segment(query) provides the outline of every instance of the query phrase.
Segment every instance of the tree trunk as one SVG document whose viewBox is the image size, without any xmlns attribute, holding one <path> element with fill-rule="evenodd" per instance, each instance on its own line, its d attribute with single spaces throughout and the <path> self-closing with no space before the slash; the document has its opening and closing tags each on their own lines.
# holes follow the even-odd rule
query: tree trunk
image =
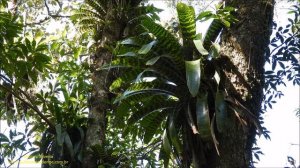
<svg viewBox="0 0 300 168">
<path fill-rule="evenodd" d="M 100 30 L 100 42 L 96 54 L 92 58 L 91 72 L 92 86 L 91 97 L 89 102 L 90 104 L 90 109 L 88 118 L 89 120 L 85 138 L 83 163 L 83 167 L 88 168 L 95 168 L 104 161 L 100 158 L 96 158 L 92 151 L 92 147 L 96 145 L 103 146 L 105 141 L 105 135 L 107 123 L 106 113 L 112 109 L 112 103 L 113 95 L 109 91 L 109 87 L 114 78 L 113 72 L 109 70 L 101 70 L 102 66 L 109 63 L 112 59 L 112 54 L 110 50 L 108 50 L 107 46 L 111 46 L 123 38 L 124 30 L 127 24 L 129 14 L 116 13 L 115 9 L 117 1 L 107 1 L 108 5 L 107 13 L 105 17 L 105 21 L 111 22 L 107 26 Z M 139 4 L 141 0 L 126 0 L 122 5 L 126 4 L 131 10 Z M 127 12 L 125 11 L 118 11 L 121 12 Z M 118 15 L 120 18 L 115 17 Z M 123 18 L 127 16 L 127 19 Z"/>
<path fill-rule="evenodd" d="M 225 71 L 225 88 L 230 96 L 235 98 L 245 106 L 258 118 L 261 109 L 261 105 L 263 98 L 264 74 L 264 55 L 269 42 L 269 40 L 271 33 L 271 27 L 273 15 L 274 0 L 225 0 L 226 5 L 232 6 L 237 9 L 236 15 L 239 21 L 227 30 L 223 32 L 221 40 L 221 54 L 222 58 L 220 64 Z M 252 158 L 251 148 L 255 139 L 256 132 L 253 124 L 247 120 L 246 120 L 248 124 L 244 127 L 242 127 L 241 123 L 237 118 L 232 110 L 230 112 L 230 116 L 234 126 L 228 129 L 227 132 L 223 133 L 218 136 L 220 155 L 217 160 L 212 163 L 213 167 L 231 168 L 232 167 L 248 167 Z"/>
</svg>

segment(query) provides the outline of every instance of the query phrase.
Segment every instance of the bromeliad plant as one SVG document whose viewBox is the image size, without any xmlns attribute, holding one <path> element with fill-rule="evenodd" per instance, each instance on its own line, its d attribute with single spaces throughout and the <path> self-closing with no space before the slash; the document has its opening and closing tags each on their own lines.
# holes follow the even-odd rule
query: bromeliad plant
<svg viewBox="0 0 300 168">
<path fill-rule="evenodd" d="M 109 65 L 103 68 L 117 68 L 121 70 L 122 74 L 112 84 L 110 88 L 111 92 L 118 94 L 115 103 L 119 104 L 116 114 L 116 122 L 121 127 L 126 126 L 124 133 L 125 135 L 131 132 L 143 140 L 144 143 L 152 142 L 157 138 L 161 138 L 162 142 L 160 152 L 160 159 L 164 159 L 164 164 L 167 168 L 170 158 L 175 158 L 178 165 L 185 166 L 191 166 L 191 160 L 196 168 L 205 162 L 205 146 L 215 146 L 215 152 L 219 154 L 218 149 L 217 133 L 225 133 L 227 129 L 231 126 L 230 115 L 227 111 L 227 105 L 235 110 L 238 117 L 241 121 L 248 119 L 257 125 L 257 121 L 246 108 L 228 96 L 224 88 L 222 80 L 222 69 L 219 68 L 216 62 L 220 59 L 219 54 L 220 47 L 217 42 L 217 38 L 223 28 L 227 27 L 233 19 L 229 12 L 235 10 L 231 8 L 218 6 L 218 10 L 215 15 L 211 12 L 203 12 L 196 18 L 194 8 L 183 3 L 178 3 L 177 10 L 181 35 L 181 40 L 177 38 L 149 17 L 143 17 L 140 24 L 137 28 L 142 34 L 120 41 L 115 50 L 116 57 Z M 213 18 L 213 20 L 206 34 L 202 39 L 201 34 L 196 34 L 196 21 L 208 19 L 206 18 Z M 165 132 L 161 137 L 155 135 Z"/>
</svg>

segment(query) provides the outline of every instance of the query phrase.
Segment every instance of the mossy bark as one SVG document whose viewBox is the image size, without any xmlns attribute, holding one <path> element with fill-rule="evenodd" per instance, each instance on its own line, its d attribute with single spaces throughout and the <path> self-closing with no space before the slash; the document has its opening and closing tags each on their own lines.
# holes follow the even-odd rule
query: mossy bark
<svg viewBox="0 0 300 168">
<path fill-rule="evenodd" d="M 86 168 L 96 168 L 104 162 L 103 158 L 98 158 L 92 151 L 93 146 L 98 145 L 103 146 L 105 141 L 107 122 L 107 118 L 106 114 L 113 108 L 111 103 L 114 97 L 109 91 L 109 87 L 114 79 L 114 72 L 111 70 L 101 70 L 102 66 L 109 63 L 112 59 L 113 55 L 109 49 L 108 51 L 108 46 L 113 47 L 116 42 L 124 38 L 124 31 L 129 19 L 133 13 L 127 14 L 128 11 L 116 10 L 116 6 L 119 5 L 117 1 L 107 1 L 108 5 L 106 10 L 107 12 L 106 16 L 103 16 L 109 24 L 98 31 L 97 37 L 99 37 L 99 44 L 96 53 L 92 56 L 91 73 L 92 85 L 91 96 L 89 102 L 90 106 L 88 126 L 87 129 L 85 139 L 84 155 L 82 165 Z M 125 0 L 123 5 L 127 5 L 127 9 L 131 9 L 135 7 L 139 4 L 141 0 Z"/>
<path fill-rule="evenodd" d="M 225 0 L 226 4 L 234 7 L 237 9 L 236 16 L 239 22 L 223 32 L 221 39 L 221 54 L 222 58 L 220 62 L 221 67 L 225 70 L 224 77 L 225 75 L 225 88 L 230 96 L 234 97 L 245 106 L 258 118 L 261 109 L 261 105 L 263 98 L 264 74 L 264 55 L 269 42 L 271 31 L 272 20 L 273 16 L 274 0 Z M 256 131 L 254 126 L 251 122 L 246 120 L 248 124 L 242 127 L 241 123 L 235 116 L 234 111 L 231 111 L 231 115 L 232 127 L 228 129 L 225 133 L 221 133 L 218 138 L 220 150 L 220 155 L 216 161 L 217 165 L 215 167 L 229 168 L 232 167 L 249 167 L 252 156 L 251 149 L 255 139 Z"/>
</svg>

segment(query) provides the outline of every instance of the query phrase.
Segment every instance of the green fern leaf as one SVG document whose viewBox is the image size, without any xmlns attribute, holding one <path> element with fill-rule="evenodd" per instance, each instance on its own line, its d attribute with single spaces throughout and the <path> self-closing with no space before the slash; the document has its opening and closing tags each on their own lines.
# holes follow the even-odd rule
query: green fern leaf
<svg viewBox="0 0 300 168">
<path fill-rule="evenodd" d="M 98 14 L 104 17 L 106 15 L 107 3 L 108 5 L 107 1 L 103 0 L 85 0 L 86 4 L 87 4 L 98 13 L 100 13 Z"/>
</svg>

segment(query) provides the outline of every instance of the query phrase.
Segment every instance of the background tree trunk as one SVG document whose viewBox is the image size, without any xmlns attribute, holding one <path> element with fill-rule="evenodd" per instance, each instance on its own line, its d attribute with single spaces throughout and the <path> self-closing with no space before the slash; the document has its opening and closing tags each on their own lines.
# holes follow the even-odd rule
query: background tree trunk
<svg viewBox="0 0 300 168">
<path fill-rule="evenodd" d="M 225 71 L 225 88 L 228 92 L 228 94 L 235 98 L 250 110 L 254 115 L 258 117 L 261 109 L 261 105 L 263 97 L 264 75 L 264 55 L 269 42 L 273 15 L 274 0 L 225 0 L 226 4 L 234 7 L 238 9 L 236 15 L 239 21 L 227 30 L 223 32 L 221 40 L 221 55 L 223 58 L 220 64 Z M 248 167 L 252 157 L 251 149 L 256 136 L 255 127 L 248 120 L 246 129 L 241 126 L 233 111 L 229 111 L 233 126 L 225 133 L 220 134 L 218 138 L 220 150 L 220 156 L 214 164 L 217 163 L 217 167 L 227 168 L 234 167 Z"/>
<path fill-rule="evenodd" d="M 107 123 L 106 113 L 113 108 L 111 103 L 113 99 L 113 95 L 109 91 L 109 87 L 113 80 L 114 76 L 112 71 L 108 70 L 101 70 L 102 66 L 109 63 L 112 59 L 112 54 L 110 50 L 108 50 L 107 46 L 113 46 L 115 43 L 123 38 L 125 28 L 127 24 L 128 18 L 133 17 L 128 13 L 126 13 L 126 17 L 123 12 L 127 11 L 117 11 L 121 13 L 116 13 L 115 9 L 117 1 L 107 1 L 108 5 L 107 13 L 104 20 L 110 23 L 100 31 L 99 29 L 100 37 L 100 42 L 96 54 L 92 58 L 91 72 L 92 86 L 91 97 L 89 102 L 90 106 L 88 126 L 86 133 L 85 142 L 83 163 L 83 167 L 88 168 L 97 168 L 97 165 L 103 164 L 101 158 L 97 158 L 93 154 L 91 148 L 96 145 L 104 146 L 105 139 L 105 135 Z M 132 9 L 137 6 L 142 0 L 126 0 L 123 4 L 129 5 L 127 9 Z M 117 19 L 116 15 L 121 16 L 121 17 Z"/>
</svg>

